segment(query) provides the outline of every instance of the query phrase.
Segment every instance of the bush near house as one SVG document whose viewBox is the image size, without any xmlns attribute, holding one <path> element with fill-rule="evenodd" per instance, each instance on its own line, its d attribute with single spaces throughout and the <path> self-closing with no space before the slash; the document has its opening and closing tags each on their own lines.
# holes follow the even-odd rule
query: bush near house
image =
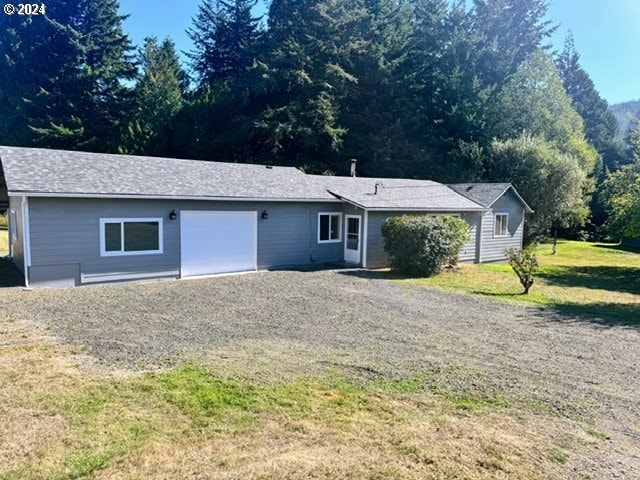
<svg viewBox="0 0 640 480">
<path fill-rule="evenodd" d="M 438 272 L 447 264 L 455 264 L 461 247 L 469 240 L 469 232 L 468 225 L 462 220 L 454 217 L 446 216 L 430 217 L 422 215 L 404 215 L 386 219 L 382 226 L 382 232 L 384 239 L 384 247 L 389 256 L 389 262 L 392 269 L 401 273 L 413 276 L 429 276 Z"/>
</svg>

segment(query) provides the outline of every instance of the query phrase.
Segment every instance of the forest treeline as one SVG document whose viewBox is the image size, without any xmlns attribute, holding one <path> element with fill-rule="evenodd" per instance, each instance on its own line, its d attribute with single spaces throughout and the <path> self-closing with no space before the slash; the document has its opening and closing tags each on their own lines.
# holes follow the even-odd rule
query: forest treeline
<svg viewBox="0 0 640 480">
<path fill-rule="evenodd" d="M 254 15 L 256 0 L 203 0 L 188 31 L 195 45 L 184 66 L 171 39 L 149 38 L 136 48 L 125 33 L 117 0 L 59 0 L 48 5 L 47 17 L 0 17 L 0 144 L 295 166 L 312 173 L 347 174 L 349 158 L 357 158 L 359 175 L 422 178 L 445 182 L 476 181 L 511 181 L 536 211 L 528 224 L 531 239 L 557 227 L 573 234 L 587 227 L 595 235 L 605 226 L 615 236 L 627 236 L 629 203 L 625 182 L 639 174 L 640 146 L 637 122 L 620 141 L 617 122 L 584 68 L 570 35 L 562 52 L 551 52 L 548 42 L 555 26 L 546 19 L 546 0 L 475 0 L 471 2 L 439 0 L 271 0 L 265 19 Z M 622 218 L 621 228 L 611 219 L 615 212 Z"/>
</svg>

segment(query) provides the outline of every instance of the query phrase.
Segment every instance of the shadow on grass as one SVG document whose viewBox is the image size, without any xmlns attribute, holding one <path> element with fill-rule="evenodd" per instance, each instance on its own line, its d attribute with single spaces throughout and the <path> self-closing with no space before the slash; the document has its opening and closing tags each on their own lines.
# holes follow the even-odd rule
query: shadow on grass
<svg viewBox="0 0 640 480">
<path fill-rule="evenodd" d="M 24 286 L 24 278 L 21 272 L 17 268 L 13 262 L 7 257 L 0 257 L 0 288 L 14 287 L 19 286 Z"/>
<path fill-rule="evenodd" d="M 587 322 L 608 327 L 614 327 L 619 326 L 640 328 L 640 306 L 629 304 L 620 304 L 601 302 L 596 303 L 586 304 L 555 303 L 544 307 L 542 309 L 553 311 L 558 315 L 553 320 L 561 322 Z"/>
<path fill-rule="evenodd" d="M 640 294 L 640 268 L 634 267 L 592 266 L 580 266 L 570 267 L 555 267 L 550 271 L 542 271 L 538 273 L 538 276 L 545 279 L 549 283 L 566 287 L 579 287 L 621 292 L 635 294 Z"/>
<path fill-rule="evenodd" d="M 623 245 L 614 245 L 596 244 L 595 247 L 609 250 L 622 251 L 620 252 L 635 253 L 640 254 L 640 247 L 627 246 Z"/>
</svg>

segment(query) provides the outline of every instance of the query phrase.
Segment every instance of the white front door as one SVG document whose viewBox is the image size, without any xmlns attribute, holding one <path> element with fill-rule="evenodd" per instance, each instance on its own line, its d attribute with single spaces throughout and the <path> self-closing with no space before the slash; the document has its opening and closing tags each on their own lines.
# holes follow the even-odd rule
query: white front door
<svg viewBox="0 0 640 480">
<path fill-rule="evenodd" d="M 256 270 L 257 266 L 257 212 L 204 211 L 180 211 L 181 247 L 181 277 Z"/>
<path fill-rule="evenodd" d="M 359 264 L 362 261 L 360 260 L 361 244 L 360 240 L 361 234 L 361 216 L 353 215 L 345 215 L 345 230 L 346 234 L 345 239 L 345 250 L 344 257 L 346 262 Z"/>
</svg>

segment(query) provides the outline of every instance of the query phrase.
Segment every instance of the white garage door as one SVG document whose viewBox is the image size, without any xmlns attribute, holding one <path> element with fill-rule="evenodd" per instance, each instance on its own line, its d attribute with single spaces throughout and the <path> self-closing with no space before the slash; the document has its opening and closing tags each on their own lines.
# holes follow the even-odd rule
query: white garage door
<svg viewBox="0 0 640 480">
<path fill-rule="evenodd" d="M 257 212 L 216 212 L 182 211 L 180 215 L 181 243 L 181 273 L 182 277 L 242 271 L 257 270 Z"/>
</svg>

